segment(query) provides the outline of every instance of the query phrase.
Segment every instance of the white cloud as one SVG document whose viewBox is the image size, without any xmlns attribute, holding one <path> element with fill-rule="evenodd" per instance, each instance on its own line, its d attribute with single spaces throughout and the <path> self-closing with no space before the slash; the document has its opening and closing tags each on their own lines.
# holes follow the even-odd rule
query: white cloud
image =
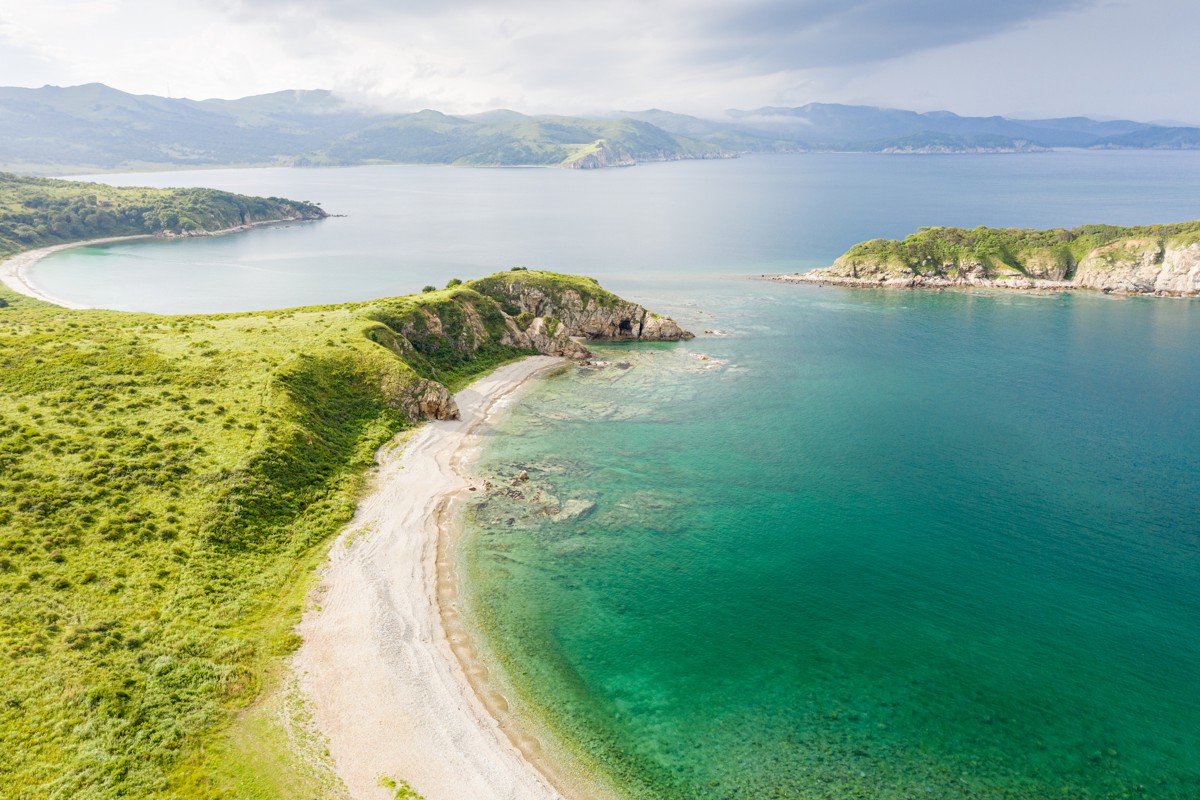
<svg viewBox="0 0 1200 800">
<path fill-rule="evenodd" d="M 1122 117 L 1145 121 L 1172 119 L 1200 125 L 1200 92 L 1188 63 L 1200 20 L 1200 6 L 1165 0 L 1142 0 L 1138 2 L 1106 2 L 1085 14 L 1057 16 L 1030 23 L 981 41 L 931 49 L 894 63 L 815 73 L 812 99 L 909 108 L 920 111 L 946 109 L 969 115 L 999 114 L 1026 118 L 1081 115 L 1102 118 Z"/>
<path fill-rule="evenodd" d="M 1160 56 L 1163 40 L 1186 54 L 1198 12 L 1170 0 L 1147 0 L 1135 6 L 1095 6 L 1095 0 L 750 0 L 734 4 L 724 0 L 511 0 L 505 3 L 483 0 L 290 0 L 0 0 L 0 75 L 18 84 L 102 82 L 127 91 L 191 97 L 235 97 L 290 88 L 332 88 L 358 100 L 398 110 L 432 107 L 457 113 L 504 107 L 533 112 L 568 112 L 659 107 L 694 113 L 824 100 L 988 113 L 1019 111 L 1166 116 L 1195 106 L 1192 82 Z"/>
</svg>

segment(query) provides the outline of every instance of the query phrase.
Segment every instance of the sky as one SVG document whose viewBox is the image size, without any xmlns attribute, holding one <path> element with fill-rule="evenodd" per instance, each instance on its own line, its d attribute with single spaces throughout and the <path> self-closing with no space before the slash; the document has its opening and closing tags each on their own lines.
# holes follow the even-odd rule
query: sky
<svg viewBox="0 0 1200 800">
<path fill-rule="evenodd" d="M 468 0 L 0 0 L 0 85 L 35 87 L 100 82 L 128 92 L 194 98 L 233 98 L 288 89 L 329 88 L 359 103 L 397 112 L 431 107 L 455 114 L 505 107 L 529 113 L 577 113 L 658 108 L 713 117 L 726 110 L 836 102 L 978 115 L 1037 117 L 1077 115 L 1200 123 L 1200 83 L 1191 64 L 1194 32 L 1200 29 L 1200 3 L 1180 0 Z"/>
</svg>

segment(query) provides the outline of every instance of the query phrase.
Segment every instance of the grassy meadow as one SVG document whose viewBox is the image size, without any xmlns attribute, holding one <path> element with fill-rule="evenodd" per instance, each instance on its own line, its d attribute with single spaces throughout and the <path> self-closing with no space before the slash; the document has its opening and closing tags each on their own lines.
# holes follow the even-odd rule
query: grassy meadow
<svg viewBox="0 0 1200 800">
<path fill-rule="evenodd" d="M 0 290 L 0 518 L 0 796 L 8 798 L 305 798 L 338 796 L 337 782 L 322 768 L 320 743 L 303 726 L 304 709 L 282 666 L 299 639 L 292 631 L 331 536 L 349 520 L 377 448 L 414 421 L 413 397 L 433 380 L 455 389 L 496 365 L 531 352 L 500 344 L 496 336 L 505 323 L 498 305 L 467 284 L 422 295 L 357 304 L 217 316 L 166 316 L 57 308 Z"/>
</svg>

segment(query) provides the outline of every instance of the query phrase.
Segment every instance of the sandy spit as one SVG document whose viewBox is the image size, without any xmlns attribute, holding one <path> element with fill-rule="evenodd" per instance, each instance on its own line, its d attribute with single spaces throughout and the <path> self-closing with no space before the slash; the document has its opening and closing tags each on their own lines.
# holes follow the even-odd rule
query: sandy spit
<svg viewBox="0 0 1200 800">
<path fill-rule="evenodd" d="M 314 724 L 326 738 L 339 775 L 354 799 L 391 797 L 379 784 L 381 776 L 406 781 L 428 800 L 550 800 L 564 797 L 562 778 L 545 764 L 537 741 L 492 716 L 499 698 L 490 697 L 478 674 L 479 666 L 464 658 L 461 630 L 453 630 L 453 609 L 446 620 L 439 605 L 439 588 L 446 603 L 444 573 L 439 587 L 438 549 L 473 482 L 467 468 L 477 456 L 482 435 L 492 426 L 519 388 L 536 375 L 565 361 L 540 355 L 503 367 L 456 395 L 462 420 L 428 422 L 398 451 L 383 448 L 374 486 L 359 506 L 354 520 L 334 544 L 314 602 L 298 629 L 304 641 L 292 662 L 301 686 L 312 700 Z M 597 796 L 570 786 L 572 797 Z"/>
</svg>

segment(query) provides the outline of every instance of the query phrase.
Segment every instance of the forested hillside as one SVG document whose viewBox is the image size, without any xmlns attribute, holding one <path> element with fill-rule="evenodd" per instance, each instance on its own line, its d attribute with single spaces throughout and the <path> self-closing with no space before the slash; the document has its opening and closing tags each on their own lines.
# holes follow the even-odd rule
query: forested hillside
<svg viewBox="0 0 1200 800">
<path fill-rule="evenodd" d="M 153 234 L 170 235 L 193 235 L 266 221 L 300 219 L 319 219 L 327 215 L 315 204 L 281 199 L 244 196 L 210 189 L 119 188 L 97 184 L 18 176 L 0 173 L 0 257 L 34 248 L 100 237 Z"/>
</svg>

